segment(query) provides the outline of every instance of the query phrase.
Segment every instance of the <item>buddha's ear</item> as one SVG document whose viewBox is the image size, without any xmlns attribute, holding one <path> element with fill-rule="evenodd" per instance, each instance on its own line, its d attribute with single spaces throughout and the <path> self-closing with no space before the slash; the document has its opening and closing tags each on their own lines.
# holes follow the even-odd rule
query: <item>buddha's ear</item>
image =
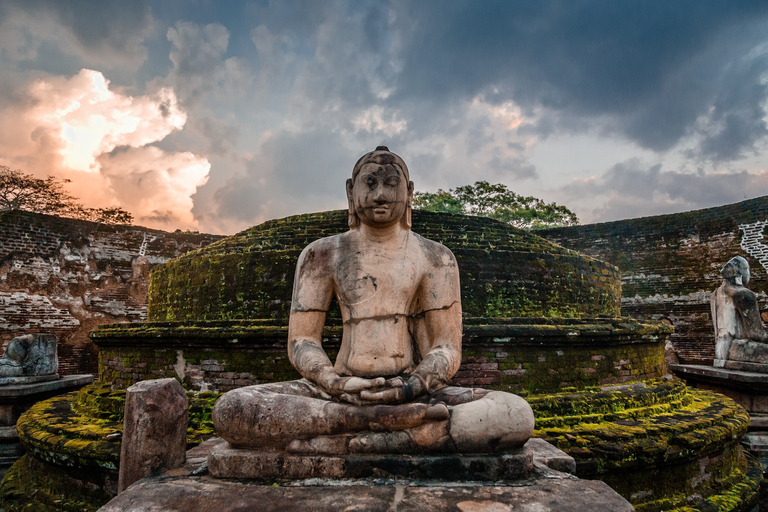
<svg viewBox="0 0 768 512">
<path fill-rule="evenodd" d="M 356 213 L 353 200 L 353 179 L 346 179 L 346 190 L 348 202 L 348 226 L 351 228 L 356 228 L 359 224 L 359 219 Z"/>
<path fill-rule="evenodd" d="M 412 205 L 414 190 L 414 185 L 412 181 L 409 181 L 408 186 L 408 190 L 406 202 L 406 210 L 402 218 L 402 222 L 401 226 L 405 229 L 411 229 L 412 225 Z"/>
</svg>

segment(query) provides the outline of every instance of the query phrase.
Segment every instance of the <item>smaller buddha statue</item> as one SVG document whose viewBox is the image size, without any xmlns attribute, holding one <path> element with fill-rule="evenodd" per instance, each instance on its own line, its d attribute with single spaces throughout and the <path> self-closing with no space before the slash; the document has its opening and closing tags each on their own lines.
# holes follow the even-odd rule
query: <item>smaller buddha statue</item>
<svg viewBox="0 0 768 512">
<path fill-rule="evenodd" d="M 10 342 L 0 360 L 0 378 L 21 377 L 33 377 L 55 375 L 58 369 L 57 342 L 55 336 L 48 334 L 28 334 L 13 338 Z"/>
<path fill-rule="evenodd" d="M 746 259 L 740 256 L 735 256 L 723 268 L 721 272 L 723 279 L 721 286 L 712 294 L 710 299 L 712 319 L 715 333 L 715 350 L 714 367 L 726 367 L 726 360 L 735 358 L 731 353 L 734 342 L 739 341 L 738 345 L 753 343 L 765 344 L 768 340 L 759 309 L 757 298 L 754 292 L 746 288 L 750 278 L 749 264 Z"/>
</svg>

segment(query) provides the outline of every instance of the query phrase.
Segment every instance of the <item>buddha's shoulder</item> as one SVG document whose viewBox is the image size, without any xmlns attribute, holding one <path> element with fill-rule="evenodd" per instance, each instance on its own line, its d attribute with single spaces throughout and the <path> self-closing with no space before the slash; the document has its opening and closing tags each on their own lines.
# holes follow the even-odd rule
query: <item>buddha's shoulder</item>
<svg viewBox="0 0 768 512">
<path fill-rule="evenodd" d="M 343 239 L 344 233 L 322 238 L 313 241 L 304 248 L 299 258 L 300 261 L 312 261 L 332 263 L 336 256 L 340 252 L 340 248 L 343 244 Z"/>
<path fill-rule="evenodd" d="M 436 267 L 445 266 L 456 266 L 456 260 L 451 250 L 439 242 L 425 238 L 416 233 L 410 234 L 417 240 L 419 249 L 423 257 L 432 265 Z"/>
</svg>

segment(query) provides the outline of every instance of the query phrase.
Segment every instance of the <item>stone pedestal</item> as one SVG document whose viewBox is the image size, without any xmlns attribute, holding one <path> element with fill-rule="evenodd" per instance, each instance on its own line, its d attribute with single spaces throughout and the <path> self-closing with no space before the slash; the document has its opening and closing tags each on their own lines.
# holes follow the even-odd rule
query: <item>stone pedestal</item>
<svg viewBox="0 0 768 512">
<path fill-rule="evenodd" d="M 216 478 L 249 479 L 264 482 L 313 478 L 406 478 L 424 480 L 463 481 L 511 481 L 529 478 L 533 469 L 533 452 L 527 447 L 507 453 L 497 455 L 483 454 L 415 455 L 374 455 L 360 454 L 338 455 L 302 455 L 276 451 L 270 452 L 233 448 L 226 442 L 212 449 L 208 462 L 210 475 Z"/>
<path fill-rule="evenodd" d="M 39 377 L 14 377 L 3 379 L 10 382 L 0 386 L 0 476 L 23 454 L 24 450 L 18 439 L 15 426 L 16 422 L 23 412 L 39 401 L 77 389 L 93 381 L 93 376 L 88 374 L 59 377 L 55 375 Z"/>
</svg>

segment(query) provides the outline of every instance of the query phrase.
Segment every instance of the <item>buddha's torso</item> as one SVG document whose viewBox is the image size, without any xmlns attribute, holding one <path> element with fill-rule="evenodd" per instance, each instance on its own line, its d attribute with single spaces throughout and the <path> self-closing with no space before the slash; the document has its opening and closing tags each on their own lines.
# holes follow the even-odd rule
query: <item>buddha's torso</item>
<svg viewBox="0 0 768 512">
<path fill-rule="evenodd" d="M 413 312 L 423 271 L 421 248 L 409 230 L 396 244 L 383 244 L 367 240 L 357 234 L 350 234 L 343 242 L 344 250 L 337 252 L 334 279 L 335 293 L 340 306 L 344 326 L 341 347 L 334 366 L 338 374 L 365 377 L 394 376 L 413 369 L 416 365 L 413 340 L 409 328 L 409 317 Z"/>
</svg>

